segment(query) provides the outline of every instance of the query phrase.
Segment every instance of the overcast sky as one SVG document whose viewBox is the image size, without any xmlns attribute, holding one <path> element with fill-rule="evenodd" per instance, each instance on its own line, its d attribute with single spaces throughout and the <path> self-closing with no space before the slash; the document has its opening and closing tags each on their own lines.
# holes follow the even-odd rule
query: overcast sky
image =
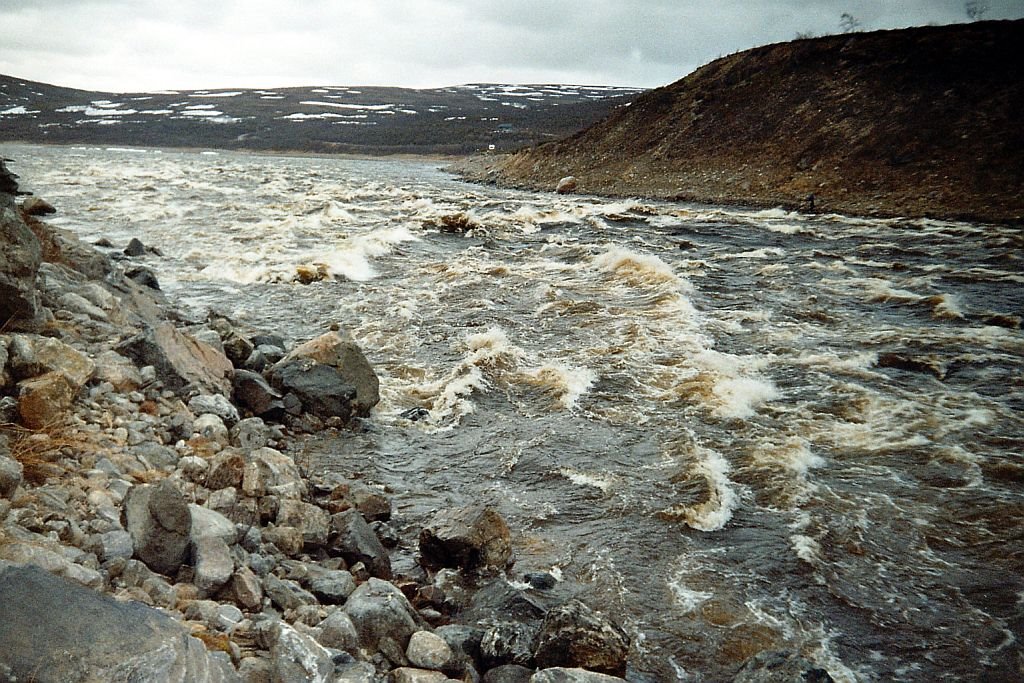
<svg viewBox="0 0 1024 683">
<path fill-rule="evenodd" d="M 315 85 L 390 85 L 423 88 L 475 82 L 600 84 L 651 87 L 671 83 L 718 56 L 763 44 L 793 39 L 799 33 L 838 33 L 842 13 L 850 13 L 864 30 L 967 21 L 963 0 L 0 0 L 0 73 L 64 86 L 109 91 Z M 1024 0 L 984 0 L 987 19 L 1024 18 Z"/>
</svg>

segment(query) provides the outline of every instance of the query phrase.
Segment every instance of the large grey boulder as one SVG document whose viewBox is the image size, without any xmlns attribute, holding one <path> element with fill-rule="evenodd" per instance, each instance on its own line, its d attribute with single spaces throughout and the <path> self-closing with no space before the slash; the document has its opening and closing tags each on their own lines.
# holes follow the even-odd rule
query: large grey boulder
<svg viewBox="0 0 1024 683">
<path fill-rule="evenodd" d="M 350 564 L 361 562 L 365 564 L 371 575 L 384 579 L 390 579 L 392 575 L 392 567 L 388 553 L 373 530 L 357 510 L 350 509 L 331 516 L 332 535 L 331 540 L 332 547 Z"/>
<path fill-rule="evenodd" d="M 38 297 L 35 286 L 36 274 L 42 259 L 41 245 L 38 239 L 21 218 L 14 201 L 14 194 L 17 190 L 16 176 L 10 173 L 0 160 L 0 325 L 15 320 L 33 320 L 37 313 Z"/>
<path fill-rule="evenodd" d="M 344 608 L 359 636 L 362 646 L 370 651 L 377 651 L 382 641 L 388 638 L 404 651 L 412 634 L 418 630 L 416 612 L 400 589 L 388 582 L 375 578 L 371 578 L 356 589 L 348 599 Z"/>
<path fill-rule="evenodd" d="M 616 675 L 624 675 L 630 642 L 628 637 L 620 627 L 595 612 L 582 602 L 575 599 L 549 610 L 544 619 L 535 646 L 535 660 L 540 668 L 564 667 L 581 668 Z"/>
<path fill-rule="evenodd" d="M 172 683 L 228 683 L 240 680 L 228 662 L 209 654 L 203 644 L 172 619 L 138 602 L 120 602 L 52 575 L 35 567 L 22 567 L 0 563 L 0 601 L 3 611 L 0 627 L 0 667 L 7 670 L 9 679 L 47 683 L 125 681 L 158 681 Z"/>
<path fill-rule="evenodd" d="M 270 650 L 276 681 L 283 683 L 326 683 L 330 678 L 334 670 L 334 664 L 329 652 L 311 637 L 301 633 L 287 623 L 279 622 L 272 627 L 271 634 L 272 640 Z"/>
<path fill-rule="evenodd" d="M 356 388 L 345 380 L 338 370 L 330 366 L 318 363 L 308 358 L 300 358 L 291 360 L 283 360 L 275 365 L 268 373 L 271 384 L 283 394 L 291 394 L 298 398 L 304 411 L 322 418 L 338 417 L 344 419 L 350 418 L 354 413 L 353 405 L 356 398 Z"/>
<path fill-rule="evenodd" d="M 296 347 L 282 359 L 281 364 L 300 359 L 307 359 L 336 369 L 342 381 L 356 389 L 356 395 L 352 403 L 353 415 L 366 416 L 379 401 L 379 381 L 373 369 L 360 348 L 347 333 L 332 331 Z"/>
<path fill-rule="evenodd" d="M 124 501 L 125 527 L 132 537 L 136 557 L 154 571 L 171 576 L 187 561 L 190 548 L 191 514 L 187 501 L 171 480 L 165 479 L 158 484 L 137 486 L 130 490 Z"/>
<path fill-rule="evenodd" d="M 418 540 L 422 566 L 432 569 L 446 567 L 474 570 L 489 568 L 503 569 L 511 560 L 511 541 L 509 529 L 502 517 L 494 509 L 480 505 L 474 505 L 439 512 L 421 532 Z"/>
<path fill-rule="evenodd" d="M 116 347 L 117 352 L 131 359 L 140 367 L 152 365 L 163 384 L 173 391 L 180 391 L 190 384 L 213 393 L 230 395 L 233 366 L 222 352 L 179 331 L 170 322 L 162 322 L 123 342 Z"/>
</svg>

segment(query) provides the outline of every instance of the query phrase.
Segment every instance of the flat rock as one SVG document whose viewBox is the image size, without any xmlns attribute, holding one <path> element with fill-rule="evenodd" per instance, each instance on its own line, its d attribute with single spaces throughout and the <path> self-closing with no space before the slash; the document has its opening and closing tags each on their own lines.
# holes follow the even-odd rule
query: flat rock
<svg viewBox="0 0 1024 683">
<path fill-rule="evenodd" d="M 171 391 L 179 391 L 192 384 L 213 393 L 230 395 L 233 366 L 223 353 L 180 332 L 169 321 L 145 328 L 144 332 L 123 342 L 116 347 L 117 352 L 131 359 L 140 367 L 149 365 L 154 367 L 158 377 Z"/>
<path fill-rule="evenodd" d="M 203 683 L 227 683 L 241 680 L 228 663 L 207 653 L 203 644 L 172 619 L 138 602 L 119 602 L 94 591 L 80 587 L 36 568 L 0 565 L 0 603 L 5 617 L 0 621 L 0 660 L 9 669 L 8 678 L 41 683 L 75 681 L 164 681 Z"/>
</svg>

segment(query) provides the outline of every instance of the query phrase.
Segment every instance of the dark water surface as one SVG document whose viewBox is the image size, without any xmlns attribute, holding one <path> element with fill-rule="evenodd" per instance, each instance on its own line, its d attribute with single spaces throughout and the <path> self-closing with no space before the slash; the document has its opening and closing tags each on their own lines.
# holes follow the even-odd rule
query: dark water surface
<svg viewBox="0 0 1024 683">
<path fill-rule="evenodd" d="M 87 239 L 139 237 L 165 254 L 148 260 L 173 298 L 198 313 L 213 307 L 247 323 L 302 340 L 338 322 L 353 333 L 381 375 L 383 398 L 365 432 L 311 444 L 310 463 L 392 488 L 404 541 L 412 543 L 422 521 L 438 508 L 480 500 L 496 505 L 515 531 L 516 572 L 550 569 L 562 578 L 559 588 L 620 619 L 633 637 L 632 680 L 726 681 L 745 659 L 765 649 L 797 651 L 841 681 L 1021 680 L 1024 621 L 1024 356 L 1022 228 L 915 220 L 877 220 L 510 192 L 465 185 L 426 163 L 6 146 L 24 185 L 60 207 L 57 222 Z M 291 282 L 298 267 L 318 265 L 337 278 L 303 287 Z M 472 228 L 466 235 L 444 232 L 441 219 L 464 213 Z M 429 410 L 430 418 L 413 423 L 398 415 L 413 406 Z"/>
</svg>

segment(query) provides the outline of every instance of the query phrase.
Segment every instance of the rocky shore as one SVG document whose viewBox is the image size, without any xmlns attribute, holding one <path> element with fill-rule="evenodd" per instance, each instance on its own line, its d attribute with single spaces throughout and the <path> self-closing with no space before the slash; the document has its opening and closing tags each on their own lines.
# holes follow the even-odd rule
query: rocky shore
<svg viewBox="0 0 1024 683">
<path fill-rule="evenodd" d="M 501 682 L 614 681 L 625 675 L 631 641 L 620 625 L 579 601 L 551 598 L 556 577 L 547 574 L 515 575 L 510 529 L 495 511 L 481 506 L 439 511 L 412 539 L 403 539 L 389 523 L 393 506 L 385 492 L 362 482 L 307 472 L 297 456 L 304 435 L 327 429 L 357 429 L 378 400 L 376 375 L 355 341 L 338 327 L 300 345 L 213 315 L 200 323 L 183 320 L 160 292 L 158 274 L 137 265 L 131 255 L 145 252 L 144 244 L 90 246 L 39 218 L 55 209 L 34 196 L 19 202 L 17 177 L 0 165 L 0 681 L 236 681 L 427 682 L 448 680 Z"/>
</svg>

